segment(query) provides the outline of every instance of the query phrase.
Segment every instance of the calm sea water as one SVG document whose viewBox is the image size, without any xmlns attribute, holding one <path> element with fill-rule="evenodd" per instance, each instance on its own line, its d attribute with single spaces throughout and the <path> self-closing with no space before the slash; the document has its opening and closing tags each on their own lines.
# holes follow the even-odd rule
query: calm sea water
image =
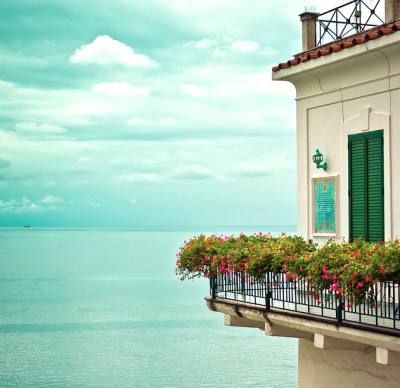
<svg viewBox="0 0 400 388">
<path fill-rule="evenodd" d="M 204 298 L 209 292 L 209 282 L 203 279 L 192 282 L 180 282 L 174 274 L 176 255 L 184 240 L 198 234 L 251 232 L 295 233 L 295 227 L 237 228 L 112 228 L 108 229 L 0 228 L 0 387 L 190 387 L 228 387 L 233 388 L 246 386 L 280 388 L 297 387 L 297 340 L 267 337 L 261 330 L 227 327 L 223 325 L 224 315 L 207 310 Z"/>
</svg>

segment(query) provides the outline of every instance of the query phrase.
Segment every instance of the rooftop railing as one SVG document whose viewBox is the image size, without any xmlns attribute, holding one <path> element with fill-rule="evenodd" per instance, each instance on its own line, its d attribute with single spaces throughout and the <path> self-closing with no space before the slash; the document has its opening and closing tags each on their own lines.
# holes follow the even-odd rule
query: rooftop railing
<svg viewBox="0 0 400 388">
<path fill-rule="evenodd" d="M 313 295 L 309 290 L 307 281 L 298 279 L 287 281 L 284 274 L 267 273 L 263 281 L 257 282 L 252 278 L 242 274 L 231 273 L 218 275 L 216 279 L 210 279 L 210 293 L 213 299 L 220 298 L 242 302 L 264 307 L 268 309 L 278 309 L 331 319 L 341 322 L 347 322 L 387 329 L 400 330 L 399 307 L 400 293 L 399 282 L 393 282 L 377 283 L 373 285 L 374 301 L 373 306 L 367 297 L 359 306 L 354 306 L 349 299 L 339 295 L 335 290 L 322 292 L 318 295 Z"/>
<path fill-rule="evenodd" d="M 381 24 L 385 22 L 377 15 L 377 8 L 381 1 L 382 0 L 377 0 L 372 3 L 367 0 L 354 0 L 340 6 L 329 11 L 320 14 L 315 18 L 316 28 L 316 47 L 335 40 L 341 39 L 346 36 L 358 33 Z"/>
</svg>

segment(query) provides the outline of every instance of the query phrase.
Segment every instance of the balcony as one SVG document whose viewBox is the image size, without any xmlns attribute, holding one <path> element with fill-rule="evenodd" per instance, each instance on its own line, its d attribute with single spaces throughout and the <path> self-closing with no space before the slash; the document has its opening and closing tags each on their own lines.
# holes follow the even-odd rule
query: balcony
<svg viewBox="0 0 400 388">
<path fill-rule="evenodd" d="M 285 274 L 275 274 L 270 272 L 266 274 L 264 281 L 258 282 L 248 276 L 236 273 L 224 274 L 219 274 L 216 279 L 210 279 L 210 294 L 213 300 L 218 299 L 260 307 L 268 311 L 278 311 L 282 313 L 293 313 L 311 320 L 323 321 L 337 325 L 341 325 L 393 335 L 400 337 L 400 323 L 399 308 L 400 292 L 399 283 L 391 282 L 377 283 L 372 286 L 374 293 L 374 305 L 367 299 L 357 306 L 353 305 L 351 300 L 340 295 L 334 290 L 326 290 L 317 295 L 313 295 L 309 290 L 307 280 L 286 280 Z"/>
</svg>

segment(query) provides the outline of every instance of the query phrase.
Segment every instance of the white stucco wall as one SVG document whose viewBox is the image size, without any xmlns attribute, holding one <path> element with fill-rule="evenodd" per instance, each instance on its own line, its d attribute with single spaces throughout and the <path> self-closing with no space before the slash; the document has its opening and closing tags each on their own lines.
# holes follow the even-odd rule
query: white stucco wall
<svg viewBox="0 0 400 388">
<path fill-rule="evenodd" d="M 400 234 L 400 176 L 400 32 L 390 35 L 282 70 L 273 74 L 273 79 L 292 82 L 296 88 L 297 110 L 297 148 L 298 186 L 298 233 L 307 240 L 312 239 L 316 242 L 326 241 L 327 237 L 313 236 L 312 178 L 338 176 L 339 206 L 338 235 L 333 238 L 349 237 L 348 204 L 348 135 L 369 131 L 384 129 L 385 208 L 385 239 L 393 238 Z M 317 168 L 312 161 L 312 157 L 318 147 L 328 165 L 327 172 Z"/>
<path fill-rule="evenodd" d="M 361 351 L 341 350 L 325 350 L 316 348 L 311 340 L 299 339 L 299 347 L 298 388 L 344 388 L 349 387 L 376 388 L 380 387 L 391 388 L 398 388 L 400 384 L 400 369 L 398 365 L 381 365 L 376 363 L 376 355 L 375 350 L 368 355 Z"/>
</svg>

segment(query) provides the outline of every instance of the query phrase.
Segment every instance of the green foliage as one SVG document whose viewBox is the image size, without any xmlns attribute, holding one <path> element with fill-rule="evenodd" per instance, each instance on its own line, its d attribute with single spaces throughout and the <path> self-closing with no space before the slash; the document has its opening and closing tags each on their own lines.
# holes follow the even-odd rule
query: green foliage
<svg viewBox="0 0 400 388">
<path fill-rule="evenodd" d="M 372 285 L 378 282 L 393 281 L 398 281 L 400 277 L 400 244 L 399 240 L 376 243 L 369 243 L 359 240 L 348 242 L 343 241 L 339 243 L 328 241 L 324 246 L 317 248 L 317 244 L 306 243 L 302 238 L 283 235 L 277 237 L 261 234 L 248 236 L 242 234 L 238 237 L 232 236 L 219 236 L 213 235 L 209 237 L 202 235 L 186 241 L 178 254 L 176 273 L 181 280 L 199 277 L 213 278 L 219 274 L 225 274 L 230 272 L 243 273 L 250 277 L 254 283 L 263 281 L 268 272 L 285 273 L 287 281 L 292 281 L 296 279 L 308 282 L 309 292 L 317 297 L 322 291 L 327 291 L 329 296 L 333 293 L 338 297 L 343 297 L 348 305 L 357 305 L 367 298 L 373 306 L 374 298 Z"/>
</svg>

